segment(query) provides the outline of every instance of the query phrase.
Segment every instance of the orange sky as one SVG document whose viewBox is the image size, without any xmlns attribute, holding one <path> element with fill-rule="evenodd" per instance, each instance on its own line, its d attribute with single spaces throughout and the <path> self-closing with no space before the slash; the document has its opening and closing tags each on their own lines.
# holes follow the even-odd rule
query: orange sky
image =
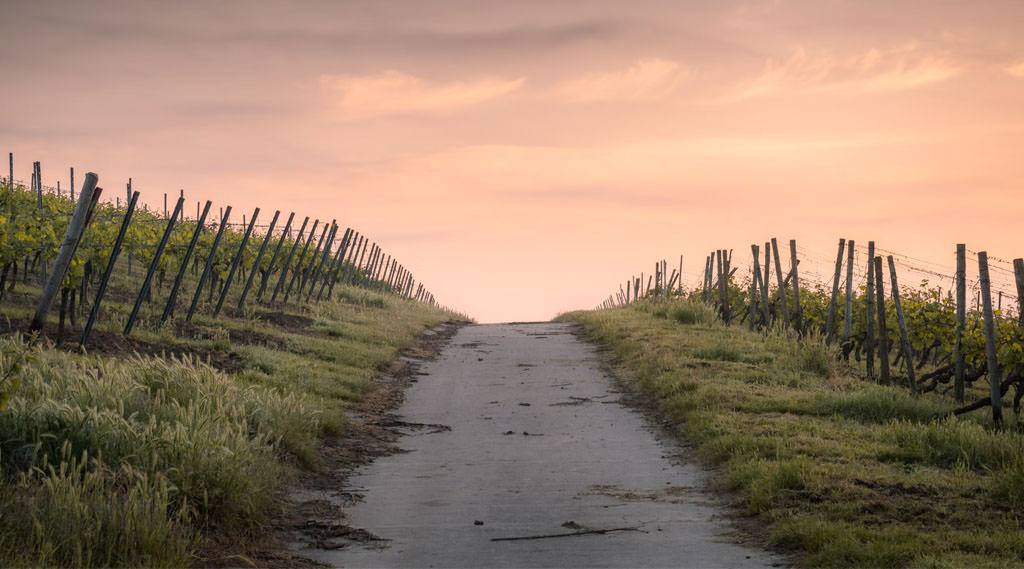
<svg viewBox="0 0 1024 569">
<path fill-rule="evenodd" d="M 955 242 L 1007 259 L 1024 255 L 1020 219 L 1024 162 L 1024 3 L 935 1 L 546 1 L 146 2 L 39 2 L 7 3 L 0 12 L 0 152 L 15 152 L 17 178 L 29 178 L 31 160 L 41 160 L 45 184 L 67 183 L 67 167 L 96 171 L 107 188 L 122 188 L 129 175 L 150 205 L 182 187 L 190 200 L 209 199 L 242 213 L 254 207 L 336 219 L 374 238 L 425 282 L 440 301 L 484 321 L 548 319 L 560 311 L 594 306 L 626 279 L 666 257 L 672 267 L 685 254 L 685 284 L 693 285 L 711 248 L 734 248 L 745 266 L 750 243 L 795 238 L 810 254 L 828 260 L 840 236 L 950 265 Z"/>
</svg>

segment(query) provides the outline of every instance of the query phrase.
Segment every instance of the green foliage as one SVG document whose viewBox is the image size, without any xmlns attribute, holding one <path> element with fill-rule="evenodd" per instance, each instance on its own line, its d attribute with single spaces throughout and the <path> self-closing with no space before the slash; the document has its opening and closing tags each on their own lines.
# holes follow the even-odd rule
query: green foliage
<svg viewBox="0 0 1024 569">
<path fill-rule="evenodd" d="M 4 504 L 4 516 L 0 517 L 0 547 L 7 565 L 43 567 L 179 567 L 189 564 L 189 553 L 197 538 L 190 527 L 187 508 L 170 508 L 173 486 L 161 474 L 148 474 L 127 464 L 113 469 L 98 458 L 90 458 L 86 452 L 78 457 L 72 455 L 70 445 L 66 443 L 61 450 L 61 459 L 23 472 L 16 480 L 0 486 L 0 503 Z"/>
<path fill-rule="evenodd" d="M 6 409 L 13 393 L 19 389 L 21 383 L 20 375 L 24 365 L 32 360 L 38 351 L 38 345 L 33 341 L 26 341 L 20 334 L 6 337 L 0 337 L 0 412 Z"/>
</svg>

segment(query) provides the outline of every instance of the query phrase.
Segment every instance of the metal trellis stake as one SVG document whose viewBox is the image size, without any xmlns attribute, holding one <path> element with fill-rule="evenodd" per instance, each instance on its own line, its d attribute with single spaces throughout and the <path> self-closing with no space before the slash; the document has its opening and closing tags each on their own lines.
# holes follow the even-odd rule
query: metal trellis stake
<svg viewBox="0 0 1024 569">
<path fill-rule="evenodd" d="M 194 295 L 193 299 L 186 317 L 186 321 L 191 321 L 202 293 L 203 286 L 210 273 L 218 246 L 222 236 L 227 226 L 231 210 L 231 206 L 227 206 L 223 214 L 220 226 L 214 240 Z"/>
<path fill-rule="evenodd" d="M 168 218 L 168 222 L 146 274 L 143 284 L 140 290 L 133 308 L 126 323 L 123 334 L 127 336 L 131 333 L 133 326 L 142 303 L 148 292 L 151 284 L 151 281 L 178 217 L 178 214 L 183 206 L 184 200 L 179 198 L 172 216 Z"/>
<path fill-rule="evenodd" d="M 260 210 L 257 206 L 255 210 L 244 234 L 238 250 L 232 261 L 227 277 L 223 284 L 220 297 L 214 311 L 213 318 L 216 319 L 219 315 L 230 288 L 230 285 L 243 255 Z"/>
<path fill-rule="evenodd" d="M 192 256 L 201 233 L 207 216 L 211 207 L 212 202 L 208 200 L 202 212 L 198 217 L 195 228 L 185 255 L 182 261 L 173 285 L 161 319 L 161 324 L 169 318 L 173 311 L 180 286 L 187 270 Z"/>
<path fill-rule="evenodd" d="M 83 332 L 81 343 L 84 346 L 87 342 L 99 311 L 109 279 L 111 275 L 121 249 L 126 232 L 129 225 L 139 196 L 139 192 L 134 192 L 130 198 L 126 208 L 126 212 L 113 247 L 106 267 L 98 288 L 95 299 L 90 310 L 90 314 Z"/>
</svg>

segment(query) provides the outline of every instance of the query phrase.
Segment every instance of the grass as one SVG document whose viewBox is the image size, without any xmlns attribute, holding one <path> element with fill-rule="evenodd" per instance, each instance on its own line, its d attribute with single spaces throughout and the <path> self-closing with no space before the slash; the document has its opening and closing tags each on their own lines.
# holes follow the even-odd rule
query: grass
<svg viewBox="0 0 1024 569">
<path fill-rule="evenodd" d="M 1024 435 L 1015 430 L 993 431 L 985 410 L 954 418 L 943 418 L 954 405 L 938 395 L 915 397 L 904 388 L 876 385 L 863 379 L 863 370 L 838 358 L 834 347 L 813 336 L 799 342 L 781 329 L 762 334 L 723 325 L 706 306 L 689 302 L 641 302 L 622 308 L 566 314 L 561 318 L 581 323 L 592 338 L 610 348 L 625 387 L 645 397 L 664 417 L 675 422 L 700 456 L 719 471 L 715 484 L 736 507 L 737 514 L 750 519 L 764 545 L 788 552 L 800 567 L 910 567 L 914 568 L 1019 567 L 1024 561 L 1024 534 L 1021 513 L 1024 502 Z"/>
<path fill-rule="evenodd" d="M 173 326 L 156 324 L 152 317 L 143 320 L 132 335 L 138 341 L 202 354 L 174 356 L 137 355 L 111 357 L 99 349 L 88 355 L 50 349 L 34 352 L 18 375 L 21 384 L 0 416 L 0 561 L 4 566 L 149 566 L 191 566 L 209 531 L 240 531 L 266 524 L 277 510 L 276 493 L 297 468 L 316 469 L 318 446 L 323 437 L 343 430 L 345 409 L 370 390 L 374 378 L 424 330 L 456 316 L 396 297 L 340 285 L 335 300 L 298 309 L 276 306 L 291 320 L 277 324 L 264 308 L 214 320 L 199 313 L 185 336 Z M 120 333 L 119 304 L 111 303 L 113 317 L 99 321 L 96 330 Z M 0 351 L 32 351 L 17 336 L 0 337 Z M 17 319 L 26 308 L 4 305 L 4 316 Z"/>
</svg>

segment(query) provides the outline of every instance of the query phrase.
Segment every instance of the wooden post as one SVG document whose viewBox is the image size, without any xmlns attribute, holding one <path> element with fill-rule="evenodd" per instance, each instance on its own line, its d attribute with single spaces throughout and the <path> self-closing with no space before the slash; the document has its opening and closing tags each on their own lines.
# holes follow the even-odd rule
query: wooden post
<svg viewBox="0 0 1024 569">
<path fill-rule="evenodd" d="M 979 277 L 982 300 L 982 308 L 984 323 L 984 330 L 986 341 L 987 366 L 990 388 L 990 395 L 993 417 L 993 423 L 996 428 L 1001 428 L 1003 423 L 1001 401 L 1001 372 L 997 358 L 996 343 L 996 334 L 990 287 L 989 269 L 987 258 L 987 252 L 981 250 L 978 254 L 979 270 Z"/>
<path fill-rule="evenodd" d="M 796 239 L 790 240 L 791 263 L 791 272 L 793 284 L 794 298 L 794 326 L 799 334 L 803 335 L 802 318 L 802 310 L 800 302 L 800 293 L 798 271 L 798 267 L 799 261 L 797 257 Z"/>
<path fill-rule="evenodd" d="M 139 196 L 139 192 L 134 192 L 127 205 L 125 215 L 109 257 L 108 262 L 98 288 L 96 296 L 91 308 L 89 317 L 84 328 L 80 344 L 84 346 L 87 342 L 96 319 L 104 296 L 107 285 L 123 243 L 124 237 L 128 228 Z"/>
<path fill-rule="evenodd" d="M 39 161 L 33 162 L 33 177 L 38 195 L 38 208 L 43 210 L 42 192 L 41 166 Z M 40 260 L 41 278 L 40 282 L 45 284 L 48 280 L 48 275 L 47 264 L 41 247 L 40 252 Z M 44 289 L 44 298 L 45 296 L 45 287 Z M 47 306 L 47 311 L 50 309 Z M 88 203 L 87 206 L 91 207 Z M 77 243 L 74 245 L 77 247 Z"/>
<path fill-rule="evenodd" d="M 15 189 L 14 188 L 13 172 L 14 168 L 13 152 L 9 152 L 9 175 L 8 182 L 11 190 Z M 72 181 L 72 193 L 73 195 L 73 191 L 74 186 Z M 74 202 L 74 196 L 71 197 Z"/>
<path fill-rule="evenodd" d="M 749 328 L 752 332 L 755 328 L 755 321 L 757 313 L 757 303 L 758 283 L 760 275 L 759 259 L 760 255 L 759 245 L 753 244 L 751 246 L 753 260 L 752 275 L 750 290 Z"/>
<path fill-rule="evenodd" d="M 72 166 L 70 169 L 70 198 L 73 203 L 75 200 L 75 194 L 74 173 L 74 169 Z"/>
<path fill-rule="evenodd" d="M 723 250 L 722 260 L 724 261 L 723 272 L 720 277 L 719 284 L 720 298 L 722 305 L 722 311 L 723 319 L 728 326 L 731 320 L 731 308 L 729 304 L 729 287 L 732 250 L 727 251 Z"/>
<path fill-rule="evenodd" d="M 277 284 L 271 297 L 271 302 L 274 302 L 284 286 L 284 282 L 290 268 L 292 260 L 298 248 L 302 241 L 304 233 L 310 217 L 306 216 L 295 239 L 282 268 Z M 316 230 L 314 225 L 313 231 Z"/>
<path fill-rule="evenodd" d="M 957 244 L 956 251 L 956 319 L 954 349 L 954 394 L 958 403 L 962 403 L 964 399 L 965 381 L 965 370 L 964 357 L 962 349 L 962 342 L 966 319 L 966 244 Z"/>
<path fill-rule="evenodd" d="M 884 282 L 883 273 L 882 259 L 879 255 L 878 257 L 873 258 L 873 270 L 875 279 L 876 291 L 876 298 L 879 338 L 877 343 L 880 366 L 880 375 L 879 380 L 882 385 L 888 385 L 890 381 L 889 368 L 889 352 L 888 333 L 885 304 Z"/>
<path fill-rule="evenodd" d="M 214 311 L 213 318 L 215 319 L 218 317 L 228 293 L 235 273 L 244 254 L 249 238 L 257 220 L 260 209 L 257 206 L 248 224 L 239 247 L 233 259 L 227 276 L 223 284 L 220 296 Z M 173 217 L 177 216 L 177 209 Z"/>
<path fill-rule="evenodd" d="M 351 284 L 354 274 L 358 269 L 357 263 L 359 262 L 361 253 L 364 249 L 366 241 L 366 237 L 357 231 L 355 245 L 348 256 L 342 276 L 341 282 L 347 285 Z"/>
<path fill-rule="evenodd" d="M 1024 258 L 1018 258 L 1013 260 L 1013 264 L 1014 270 L 1018 304 L 1017 308 L 1018 312 L 1018 319 L 1019 325 L 1024 326 Z"/>
<path fill-rule="evenodd" d="M 285 242 L 286 236 L 290 234 L 291 225 L 295 215 L 294 212 L 291 212 L 279 238 L 273 254 L 267 268 L 263 273 L 261 277 L 261 283 L 256 298 L 257 303 L 261 302 L 262 298 L 279 255 Z"/>
<path fill-rule="evenodd" d="M 843 358 L 847 360 L 852 347 L 850 339 L 852 330 L 852 308 L 854 292 L 853 287 L 853 268 L 855 243 L 853 239 L 849 240 L 847 249 L 848 253 L 846 283 L 846 294 L 842 343 Z"/>
<path fill-rule="evenodd" d="M 865 304 L 866 310 L 866 336 L 865 340 L 866 364 L 866 371 L 869 378 L 874 378 L 874 326 L 875 322 L 874 315 L 874 306 L 875 302 L 874 295 L 874 252 L 875 246 L 874 241 L 868 241 L 868 261 Z"/>
<path fill-rule="evenodd" d="M 132 330 L 140 308 L 149 291 L 152 279 L 175 224 L 179 212 L 183 206 L 184 200 L 180 198 L 177 202 L 174 215 L 169 218 L 166 227 L 152 259 L 132 310 L 129 316 L 123 331 L 123 336 L 128 336 Z"/>
<path fill-rule="evenodd" d="M 839 282 L 841 275 L 844 248 L 846 242 L 844 238 L 840 238 L 838 252 L 836 260 L 831 298 L 830 300 L 825 328 L 826 342 L 831 343 L 833 336 L 837 306 L 837 298 L 839 290 Z"/>
<path fill-rule="evenodd" d="M 53 302 L 65 276 L 86 226 L 91 211 L 101 190 L 97 190 L 96 185 L 98 181 L 97 175 L 93 173 L 88 173 L 82 190 L 60 248 L 51 273 L 45 281 L 45 285 L 33 319 L 30 328 L 34 332 L 42 329 L 47 315 L 52 307 Z"/>
<path fill-rule="evenodd" d="M 222 216 L 220 226 L 212 244 L 211 248 L 198 284 L 190 307 L 186 317 L 186 321 L 190 322 L 200 299 L 203 287 L 212 267 L 217 249 L 223 234 L 227 226 L 231 210 L 231 206 L 227 206 Z"/>
<path fill-rule="evenodd" d="M 357 230 L 352 237 L 354 245 L 350 249 L 345 258 L 339 281 L 347 285 L 351 277 L 351 273 L 354 268 L 354 264 L 359 251 L 362 247 L 364 238 Z M 329 291 L 328 298 L 331 298 L 332 295 Z M 334 289 L 332 284 L 331 290 Z"/>
<path fill-rule="evenodd" d="M 311 268 L 311 277 L 309 278 L 310 284 L 306 297 L 306 303 L 310 301 L 317 283 L 324 274 L 324 268 L 331 257 L 331 247 L 335 239 L 339 227 L 336 223 L 336 220 L 332 220 L 328 237 L 322 250 L 320 261 L 316 265 L 315 269 Z"/>
<path fill-rule="evenodd" d="M 368 238 L 364 239 L 363 247 L 360 253 L 357 263 L 354 268 L 352 275 L 352 283 L 357 286 L 358 286 L 363 279 L 363 273 L 362 275 L 364 260 L 371 245 Z M 377 247 L 374 243 L 372 247 Z"/>
<path fill-rule="evenodd" d="M 245 300 L 252 285 L 265 252 L 273 233 L 275 227 L 280 215 L 280 211 L 276 210 L 274 215 L 271 221 L 267 232 L 262 242 L 249 274 L 247 281 L 240 296 L 237 306 L 239 310 L 243 309 Z"/>
<path fill-rule="evenodd" d="M 785 280 L 781 267 L 780 257 L 777 239 L 773 237 L 771 240 L 771 246 L 778 283 L 778 295 L 780 295 L 784 326 L 787 330 L 791 324 L 791 320 L 788 307 L 788 295 L 786 291 Z"/>
<path fill-rule="evenodd" d="M 895 266 L 893 256 L 889 255 L 887 259 L 890 271 L 890 280 L 892 296 L 897 315 L 897 319 L 900 330 L 903 358 L 911 390 L 914 394 L 918 394 L 919 389 L 915 378 L 914 361 L 914 357 L 910 341 L 905 317 L 899 294 L 897 275 Z"/>
<path fill-rule="evenodd" d="M 669 289 L 671 285 L 668 281 L 669 277 L 668 276 L 667 261 L 662 259 L 662 273 L 665 287 L 664 292 L 664 296 L 667 300 L 669 296 Z"/>
<path fill-rule="evenodd" d="M 681 297 L 683 293 L 683 255 L 680 255 L 679 268 L 678 294 Z"/>
<path fill-rule="evenodd" d="M 161 323 L 165 322 L 173 312 L 180 286 L 182 282 L 189 265 L 190 261 L 203 228 L 204 223 L 212 204 L 208 199 L 202 212 L 201 216 L 197 216 L 197 220 L 195 228 L 185 255 L 181 263 L 161 319 Z"/>
<path fill-rule="evenodd" d="M 301 278 L 303 273 L 302 266 L 309 248 L 316 236 L 315 233 L 320 220 L 316 219 L 309 233 L 298 259 L 296 261 L 292 276 L 286 289 L 283 301 L 287 303 L 291 291 L 297 279 Z M 323 228 L 324 235 L 328 228 L 326 223 Z M 320 241 L 323 241 L 323 235 L 321 235 Z"/>
<path fill-rule="evenodd" d="M 351 228 L 346 228 L 341 242 L 337 251 L 330 271 L 327 277 L 323 282 L 317 296 L 317 301 L 319 303 L 326 288 L 329 297 L 334 285 L 338 278 L 345 256 L 349 247 L 353 231 Z"/>
<path fill-rule="evenodd" d="M 35 161 L 33 164 L 33 179 L 38 198 L 38 208 L 43 209 L 42 194 L 41 167 L 39 161 Z"/>
</svg>

